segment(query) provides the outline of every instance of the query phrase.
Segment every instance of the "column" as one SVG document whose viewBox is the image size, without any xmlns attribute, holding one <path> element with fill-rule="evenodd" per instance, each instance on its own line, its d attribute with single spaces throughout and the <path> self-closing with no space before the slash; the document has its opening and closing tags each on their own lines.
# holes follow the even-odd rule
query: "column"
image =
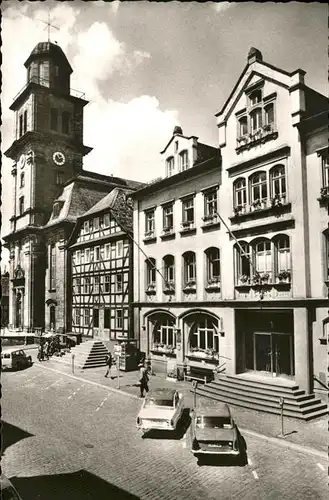
<svg viewBox="0 0 329 500">
<path fill-rule="evenodd" d="M 294 311 L 294 347 L 295 369 L 295 379 L 300 388 L 308 394 L 311 392 L 311 377 L 310 354 L 308 323 L 308 314 L 306 308 L 296 308 Z"/>
<path fill-rule="evenodd" d="M 226 361 L 226 374 L 232 375 L 236 374 L 236 333 L 235 312 L 235 308 L 222 308 L 223 324 L 223 328 L 225 336 L 225 351 L 222 355 L 227 359 L 223 359 Z"/>
</svg>

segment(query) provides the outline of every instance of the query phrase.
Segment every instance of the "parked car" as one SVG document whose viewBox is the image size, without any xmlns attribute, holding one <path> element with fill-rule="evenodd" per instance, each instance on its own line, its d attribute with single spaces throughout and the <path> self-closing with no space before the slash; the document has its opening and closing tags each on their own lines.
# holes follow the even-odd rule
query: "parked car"
<svg viewBox="0 0 329 500">
<path fill-rule="evenodd" d="M 212 406 L 199 407 L 194 410 L 192 416 L 190 429 L 191 437 L 191 451 L 196 457 L 216 455 L 238 456 L 240 453 L 237 427 L 233 419 L 228 405 L 224 403 L 219 403 L 218 405 Z"/>
<path fill-rule="evenodd" d="M 177 425 L 181 418 L 184 410 L 183 395 L 177 391 L 172 389 L 152 389 L 146 396 L 136 420 L 137 428 L 143 432 L 151 430 L 176 430 Z"/>
<path fill-rule="evenodd" d="M 13 485 L 7 477 L 3 475 L 1 475 L 0 480 L 0 488 L 1 492 L 0 496 L 1 500 L 22 500 L 17 491 Z"/>
<path fill-rule="evenodd" d="M 12 347 L 2 351 L 1 356 L 1 366 L 2 370 L 7 369 L 19 369 L 31 366 L 32 364 L 32 357 L 26 355 L 25 351 L 16 347 Z"/>
</svg>

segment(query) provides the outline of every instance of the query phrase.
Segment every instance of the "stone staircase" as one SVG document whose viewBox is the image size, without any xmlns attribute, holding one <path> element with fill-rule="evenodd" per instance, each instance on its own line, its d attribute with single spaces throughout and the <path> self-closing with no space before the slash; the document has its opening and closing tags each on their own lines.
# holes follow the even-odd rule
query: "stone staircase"
<svg viewBox="0 0 329 500">
<path fill-rule="evenodd" d="M 320 417 L 328 414 L 328 406 L 313 394 L 308 395 L 296 385 L 271 380 L 267 381 L 239 376 L 220 375 L 217 380 L 197 386 L 196 394 L 230 404 L 268 413 L 279 414 L 281 411 L 279 403 L 280 397 L 284 398 L 283 414 L 288 417 L 297 418 L 306 421 Z"/>
<path fill-rule="evenodd" d="M 77 367 L 82 369 L 93 368 L 107 365 L 106 364 L 106 355 L 108 351 L 105 345 L 100 341 L 92 340 L 88 340 L 71 349 L 70 355 L 74 355 L 74 362 Z"/>
</svg>

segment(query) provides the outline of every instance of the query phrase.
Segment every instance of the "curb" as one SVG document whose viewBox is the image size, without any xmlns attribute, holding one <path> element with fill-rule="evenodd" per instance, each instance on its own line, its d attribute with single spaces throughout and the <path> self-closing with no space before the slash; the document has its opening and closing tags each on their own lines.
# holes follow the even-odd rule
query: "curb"
<svg viewBox="0 0 329 500">
<path fill-rule="evenodd" d="M 258 439 L 264 440 L 275 445 L 283 447 L 302 453 L 310 455 L 316 456 L 325 460 L 329 459 L 328 458 L 328 453 L 311 447 L 298 445 L 289 441 L 284 440 L 284 438 L 279 438 L 273 437 L 258 433 L 254 431 L 247 429 L 243 428 L 239 428 L 240 432 Z M 86 379 L 82 377 L 76 376 L 53 368 L 47 367 L 43 365 L 39 365 L 33 364 L 42 369 L 54 372 L 68 377 L 76 380 L 83 381 L 90 384 L 101 388 L 106 389 L 110 392 L 116 393 L 122 396 L 127 396 L 133 399 L 137 400 L 141 399 L 137 396 L 129 393 L 123 390 L 110 387 L 103 384 Z"/>
</svg>

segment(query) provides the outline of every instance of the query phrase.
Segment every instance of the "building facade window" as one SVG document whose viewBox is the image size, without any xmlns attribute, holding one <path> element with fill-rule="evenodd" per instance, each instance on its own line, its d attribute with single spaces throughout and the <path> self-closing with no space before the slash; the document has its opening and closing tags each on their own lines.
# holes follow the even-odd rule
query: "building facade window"
<svg viewBox="0 0 329 500">
<path fill-rule="evenodd" d="M 327 233 L 324 233 L 324 237 L 325 241 L 324 240 L 325 248 L 325 280 L 328 281 L 329 281 L 329 232 L 325 232 Z"/>
<path fill-rule="evenodd" d="M 95 219 L 94 217 L 93 226 L 94 231 L 98 231 L 99 229 L 99 217 L 96 217 Z"/>
<path fill-rule="evenodd" d="M 100 248 L 98 245 L 97 248 L 96 246 L 94 250 L 95 256 L 95 261 L 99 261 L 100 259 Z"/>
<path fill-rule="evenodd" d="M 196 257 L 194 252 L 186 252 L 183 256 L 183 282 L 184 286 L 191 285 L 195 285 L 196 283 Z"/>
<path fill-rule="evenodd" d="M 74 315 L 74 320 L 75 326 L 80 326 L 80 308 L 75 308 Z"/>
<path fill-rule="evenodd" d="M 245 208 L 247 201 L 247 196 L 246 181 L 244 178 L 240 178 L 235 181 L 233 185 L 234 197 L 234 208 L 238 210 Z"/>
<path fill-rule="evenodd" d="M 146 211 L 145 214 L 145 237 L 150 237 L 154 236 L 155 232 L 155 211 L 153 208 L 152 210 Z"/>
<path fill-rule="evenodd" d="M 26 174 L 22 173 L 20 175 L 20 188 L 23 188 L 25 185 L 25 175 Z"/>
<path fill-rule="evenodd" d="M 216 189 L 209 191 L 204 194 L 204 217 L 207 218 L 212 218 L 216 216 L 217 216 L 217 189 Z"/>
<path fill-rule="evenodd" d="M 104 285 L 105 293 L 109 293 L 110 291 L 110 277 L 109 275 L 105 275 L 105 280 Z"/>
<path fill-rule="evenodd" d="M 123 245 L 123 241 L 120 240 L 116 242 L 116 257 L 118 258 L 122 258 L 123 256 L 123 249 L 124 249 Z"/>
<path fill-rule="evenodd" d="M 104 213 L 104 227 L 109 227 L 110 225 L 110 214 L 106 213 L 105 215 Z"/>
<path fill-rule="evenodd" d="M 116 309 L 115 312 L 115 324 L 117 329 L 122 329 L 123 327 L 123 310 L 121 309 Z"/>
<path fill-rule="evenodd" d="M 123 274 L 121 273 L 119 273 L 115 275 L 116 292 L 121 293 L 122 293 L 123 289 Z"/>
<path fill-rule="evenodd" d="M 288 236 L 281 236 L 275 240 L 275 246 L 277 253 L 276 271 L 278 275 L 283 272 L 291 272 L 291 260 L 290 245 L 290 241 Z"/>
<path fill-rule="evenodd" d="M 100 276 L 94 276 L 94 288 L 93 293 L 95 294 L 99 294 L 100 290 Z"/>
<path fill-rule="evenodd" d="M 262 90 L 260 89 L 258 89 L 254 91 L 249 95 L 249 102 L 250 106 L 253 106 L 261 102 L 262 100 Z"/>
<path fill-rule="evenodd" d="M 249 180 L 250 188 L 251 200 L 251 204 L 255 207 L 259 204 L 266 204 L 267 200 L 267 185 L 266 172 L 257 172 L 252 174 Z"/>
<path fill-rule="evenodd" d="M 269 127 L 273 126 L 274 124 L 274 105 L 272 102 L 264 107 L 264 125 L 266 125 Z"/>
<path fill-rule="evenodd" d="M 62 172 L 56 172 L 56 185 L 63 185 L 64 183 L 64 176 Z"/>
<path fill-rule="evenodd" d="M 24 212 L 24 196 L 21 196 L 19 199 L 19 215 L 22 215 Z"/>
<path fill-rule="evenodd" d="M 27 131 L 27 110 L 25 110 L 23 116 L 23 133 L 24 135 Z"/>
<path fill-rule="evenodd" d="M 163 259 L 163 266 L 164 272 L 165 284 L 168 284 L 173 285 L 175 281 L 175 261 L 174 256 L 170 255 L 166 255 Z"/>
<path fill-rule="evenodd" d="M 162 318 L 161 321 L 157 322 L 154 329 L 153 338 L 153 347 L 156 348 L 159 346 L 165 346 L 175 348 L 176 346 L 176 337 L 174 331 L 174 320 L 167 318 Z"/>
<path fill-rule="evenodd" d="M 264 240 L 255 244 L 254 250 L 255 254 L 255 267 L 260 276 L 267 275 L 271 278 L 273 265 L 273 257 L 271 245 L 271 240 Z"/>
<path fill-rule="evenodd" d="M 56 131 L 58 130 L 58 112 L 57 108 L 51 108 L 50 113 L 50 126 L 51 130 Z"/>
<path fill-rule="evenodd" d="M 191 330 L 189 342 L 190 351 L 197 350 L 207 350 L 214 351 L 214 353 L 218 353 L 219 349 L 218 330 L 215 324 L 215 320 L 205 317 L 200 317 L 195 323 Z"/>
<path fill-rule="evenodd" d="M 321 157 L 322 165 L 322 187 L 327 188 L 329 188 L 329 157 L 328 155 L 324 155 Z"/>
<path fill-rule="evenodd" d="M 155 287 L 156 281 L 156 262 L 154 258 L 150 258 L 146 260 L 146 282 L 147 288 L 151 287 Z"/>
<path fill-rule="evenodd" d="M 179 154 L 179 167 L 180 171 L 184 171 L 184 170 L 188 169 L 188 152 L 186 149 Z"/>
<path fill-rule="evenodd" d="M 242 116 L 238 121 L 238 137 L 242 137 L 246 135 L 248 132 L 248 121 L 247 116 Z"/>
<path fill-rule="evenodd" d="M 174 173 L 174 157 L 171 157 L 166 160 L 166 176 L 169 177 L 173 175 Z"/>
<path fill-rule="evenodd" d="M 205 251 L 206 261 L 206 278 L 207 284 L 219 284 L 221 275 L 220 270 L 220 249 L 212 247 Z"/>
<path fill-rule="evenodd" d="M 171 203 L 169 204 L 164 206 L 163 209 L 163 230 L 166 231 L 164 232 L 173 230 L 173 203 Z"/>
<path fill-rule="evenodd" d="M 85 308 L 84 311 L 84 326 L 89 326 L 90 320 L 90 312 L 89 308 Z"/>
<path fill-rule="evenodd" d="M 55 290 L 56 288 L 56 249 L 55 244 L 51 244 L 53 245 L 50 245 L 49 260 L 49 284 L 50 290 Z"/>
<path fill-rule="evenodd" d="M 84 221 L 83 230 L 84 234 L 88 234 L 89 232 L 89 221 L 87 220 L 88 221 Z"/>
<path fill-rule="evenodd" d="M 19 136 L 20 138 L 23 134 L 23 115 L 20 115 L 19 118 Z"/>
<path fill-rule="evenodd" d="M 272 199 L 277 198 L 281 200 L 286 200 L 286 184 L 285 167 L 282 165 L 275 165 L 270 171 L 270 181 L 271 195 Z"/>
<path fill-rule="evenodd" d="M 84 280 L 84 294 L 89 294 L 91 290 L 91 281 L 90 277 L 85 277 Z"/>
<path fill-rule="evenodd" d="M 250 117 L 251 133 L 255 133 L 256 131 L 262 127 L 262 110 L 261 108 L 257 108 L 250 113 Z"/>
<path fill-rule="evenodd" d="M 194 214 L 194 197 L 189 197 L 191 198 L 187 198 L 182 201 L 182 226 L 185 227 L 190 227 L 194 225 L 194 219 L 195 221 Z"/>
</svg>

